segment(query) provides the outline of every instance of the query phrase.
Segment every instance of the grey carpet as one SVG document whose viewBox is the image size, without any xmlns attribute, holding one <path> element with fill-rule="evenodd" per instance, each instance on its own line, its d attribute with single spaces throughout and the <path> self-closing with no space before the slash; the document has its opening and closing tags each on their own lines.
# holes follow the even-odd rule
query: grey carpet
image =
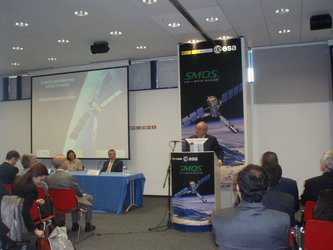
<svg viewBox="0 0 333 250">
<path fill-rule="evenodd" d="M 174 229 L 170 229 L 162 231 L 164 229 L 148 230 L 151 228 L 161 225 L 166 225 L 167 221 L 167 197 L 143 197 L 143 207 L 139 208 L 135 208 L 126 213 L 120 215 L 109 213 L 93 213 L 93 224 L 97 226 L 93 234 L 81 231 L 80 240 L 75 246 L 77 250 L 89 250 L 94 249 L 107 250 L 125 250 L 129 249 L 144 250 L 151 249 L 164 250 L 217 250 L 213 241 L 211 232 L 184 232 Z M 74 243 L 76 235 L 74 232 L 70 232 L 69 237 Z M 67 228 L 69 229 L 71 225 L 71 220 L 68 216 L 66 219 Z M 84 226 L 84 218 L 80 225 Z"/>
</svg>

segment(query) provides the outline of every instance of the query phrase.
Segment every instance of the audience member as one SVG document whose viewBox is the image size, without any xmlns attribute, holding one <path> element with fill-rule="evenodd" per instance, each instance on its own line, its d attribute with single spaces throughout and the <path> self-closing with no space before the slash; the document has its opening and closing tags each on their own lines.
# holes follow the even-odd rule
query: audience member
<svg viewBox="0 0 333 250">
<path fill-rule="evenodd" d="M 205 122 L 201 121 L 195 126 L 195 135 L 190 136 L 189 138 L 207 138 L 207 140 L 204 144 L 204 151 L 214 151 L 218 159 L 218 166 L 222 166 L 223 163 L 224 153 L 221 147 L 218 142 L 217 138 L 215 136 L 209 135 L 207 134 L 208 130 L 208 126 Z M 189 142 L 185 142 L 185 151 L 190 151 L 190 147 L 188 143 Z"/>
<path fill-rule="evenodd" d="M 304 205 L 306 201 L 317 201 L 320 191 L 324 189 L 333 189 L 333 150 L 331 151 L 326 151 L 322 157 L 321 162 L 320 160 L 321 166 L 321 168 L 324 173 L 320 176 L 314 177 L 305 181 L 303 194 L 301 196 L 301 201 L 303 205 Z"/>
<path fill-rule="evenodd" d="M 21 158 L 21 162 L 24 170 L 17 174 L 19 175 L 23 175 L 31 168 L 37 163 L 37 157 L 36 155 L 28 154 L 24 154 Z"/>
<path fill-rule="evenodd" d="M 324 189 L 320 191 L 319 195 L 318 200 L 313 210 L 314 218 L 314 219 L 326 221 L 333 222 L 333 189 Z"/>
<path fill-rule="evenodd" d="M 239 172 L 236 186 L 238 195 L 241 201 L 239 205 L 233 208 L 227 208 L 217 211 L 212 215 L 213 233 L 216 243 L 220 249 L 255 249 L 260 250 L 288 248 L 288 232 L 290 225 L 290 219 L 288 215 L 282 212 L 265 208 L 261 201 L 267 190 L 269 181 L 267 176 L 261 167 L 254 165 L 249 165 Z"/>
<path fill-rule="evenodd" d="M 23 206 L 22 210 L 22 214 L 26 227 L 29 232 L 34 232 L 37 237 L 43 237 L 43 231 L 38 229 L 34 224 L 30 215 L 30 210 L 34 201 L 41 206 L 45 203 L 44 199 L 38 199 L 38 194 L 37 187 L 45 180 L 48 175 L 48 171 L 46 167 L 41 163 L 37 163 L 24 174 L 16 178 L 13 187 L 13 194 L 18 196 L 24 198 Z"/>
<path fill-rule="evenodd" d="M 291 221 L 292 225 L 294 222 L 294 198 L 292 195 L 274 190 L 274 188 L 280 180 L 282 172 L 281 166 L 277 164 L 275 165 L 267 165 L 267 164 L 263 166 L 264 173 L 265 172 L 268 177 L 269 181 L 269 187 L 267 191 L 263 197 L 262 202 L 266 208 L 267 208 L 280 211 L 289 214 Z"/>
<path fill-rule="evenodd" d="M 53 158 L 52 163 L 56 169 L 55 173 L 49 176 L 47 180 L 49 188 L 58 189 L 73 189 L 76 193 L 79 204 L 79 206 L 87 210 L 85 214 L 85 218 L 86 222 L 85 231 L 89 232 L 95 229 L 95 226 L 91 224 L 92 216 L 92 196 L 90 195 L 84 194 L 73 175 L 65 171 L 68 169 L 68 161 L 64 155 L 59 154 Z M 79 212 L 74 212 L 76 213 L 72 213 L 72 231 L 76 231 L 79 229 L 78 220 Z M 65 220 L 65 214 L 56 214 L 58 222 Z"/>
<path fill-rule="evenodd" d="M 108 152 L 109 160 L 104 162 L 103 165 L 102 172 L 122 172 L 123 164 L 122 160 L 116 159 L 116 152 L 114 149 L 110 149 Z"/>
<path fill-rule="evenodd" d="M 14 166 L 20 158 L 20 155 L 17 151 L 13 150 L 12 150 L 7 153 L 5 162 L 3 162 L 0 166 L 0 187 L 4 193 L 8 194 L 7 190 L 6 190 L 4 185 L 8 184 L 12 185 L 16 176 L 17 172 L 18 174 L 18 168 Z"/>
<path fill-rule="evenodd" d="M 76 155 L 74 151 L 72 150 L 68 150 L 67 153 L 68 167 L 68 171 L 81 171 L 83 170 L 83 166 L 80 160 L 76 158 Z"/>
<path fill-rule="evenodd" d="M 289 178 L 283 177 L 281 177 L 278 183 L 273 187 L 270 189 L 277 191 L 290 194 L 294 197 L 294 212 L 296 213 L 299 209 L 299 193 L 297 183 L 295 180 Z M 279 164 L 278 157 L 276 153 L 270 151 L 266 151 L 262 156 L 261 161 L 261 166 L 267 165 L 278 164 Z"/>
</svg>

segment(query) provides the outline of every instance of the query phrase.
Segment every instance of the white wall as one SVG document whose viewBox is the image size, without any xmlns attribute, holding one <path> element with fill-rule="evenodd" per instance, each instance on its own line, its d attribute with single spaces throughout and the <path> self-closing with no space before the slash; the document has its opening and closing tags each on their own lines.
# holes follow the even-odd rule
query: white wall
<svg viewBox="0 0 333 250">
<path fill-rule="evenodd" d="M 145 194 L 154 195 L 167 194 L 167 188 L 162 188 L 169 162 L 169 155 L 171 151 L 168 143 L 172 140 L 179 140 L 181 137 L 180 124 L 179 89 L 165 89 L 161 90 L 151 90 L 130 92 L 129 100 L 130 100 L 130 126 L 157 125 L 157 129 L 143 130 L 130 130 L 131 150 L 131 160 L 127 162 L 130 171 L 143 172 L 146 178 Z M 176 151 L 181 151 L 180 145 L 177 145 Z"/>
<path fill-rule="evenodd" d="M 304 180 L 321 174 L 319 161 L 324 151 L 328 150 L 333 148 L 333 106 L 332 102 L 320 102 L 316 103 L 263 104 L 253 105 L 253 118 L 254 122 L 253 129 L 253 158 L 255 163 L 259 163 L 261 155 L 267 151 L 275 151 L 278 155 L 280 164 L 283 170 L 283 176 L 289 177 L 296 180 L 298 184 L 300 193 L 302 193 Z"/>
<path fill-rule="evenodd" d="M 253 50 L 254 79 L 253 88 L 253 123 L 252 135 L 253 147 L 253 162 L 259 163 L 261 155 L 266 151 L 277 152 L 283 172 L 283 176 L 292 178 L 296 180 L 301 194 L 303 190 L 304 180 L 314 176 L 321 175 L 319 161 L 324 151 L 333 149 L 333 132 L 332 87 L 330 57 L 329 48 L 325 42 L 317 43 L 277 46 L 258 48 Z"/>
<path fill-rule="evenodd" d="M 1 102 L 0 105 L 0 162 L 4 161 L 7 152 L 14 149 L 20 152 L 30 152 L 31 129 L 30 114 L 30 100 L 24 100 L 22 101 L 15 101 Z M 20 163 L 17 164 L 20 166 Z"/>
</svg>

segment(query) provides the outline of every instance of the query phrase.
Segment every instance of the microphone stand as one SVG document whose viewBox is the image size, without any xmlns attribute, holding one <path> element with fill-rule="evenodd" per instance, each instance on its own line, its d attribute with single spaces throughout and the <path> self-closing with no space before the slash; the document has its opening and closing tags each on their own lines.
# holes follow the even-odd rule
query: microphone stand
<svg viewBox="0 0 333 250">
<path fill-rule="evenodd" d="M 171 156 L 168 165 L 166 174 L 163 186 L 164 189 L 166 185 L 167 182 L 168 184 L 168 193 L 167 197 L 168 197 L 167 211 L 168 215 L 168 219 L 166 225 L 162 225 L 151 228 L 149 228 L 150 231 L 162 228 L 164 228 L 166 229 L 162 231 L 165 231 L 169 229 L 171 229 L 172 225 L 171 218 L 171 169 L 172 165 Z M 175 148 L 177 142 L 181 142 L 179 141 L 172 141 L 169 143 L 174 143 L 172 148 L 171 149 L 172 151 L 170 152 L 174 152 Z"/>
</svg>

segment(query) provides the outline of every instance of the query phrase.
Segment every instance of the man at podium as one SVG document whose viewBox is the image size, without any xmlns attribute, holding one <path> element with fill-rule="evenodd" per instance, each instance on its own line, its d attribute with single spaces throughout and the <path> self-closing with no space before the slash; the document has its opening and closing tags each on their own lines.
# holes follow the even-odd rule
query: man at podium
<svg viewBox="0 0 333 250">
<path fill-rule="evenodd" d="M 215 136 L 209 135 L 207 134 L 208 128 L 207 124 L 205 122 L 201 121 L 195 126 L 195 135 L 190 136 L 189 138 L 207 138 L 206 142 L 204 144 L 204 151 L 214 151 L 218 159 L 218 165 L 222 167 L 223 161 L 224 153 Z M 188 142 L 186 140 L 185 145 L 185 151 L 190 151 L 190 146 Z"/>
</svg>

